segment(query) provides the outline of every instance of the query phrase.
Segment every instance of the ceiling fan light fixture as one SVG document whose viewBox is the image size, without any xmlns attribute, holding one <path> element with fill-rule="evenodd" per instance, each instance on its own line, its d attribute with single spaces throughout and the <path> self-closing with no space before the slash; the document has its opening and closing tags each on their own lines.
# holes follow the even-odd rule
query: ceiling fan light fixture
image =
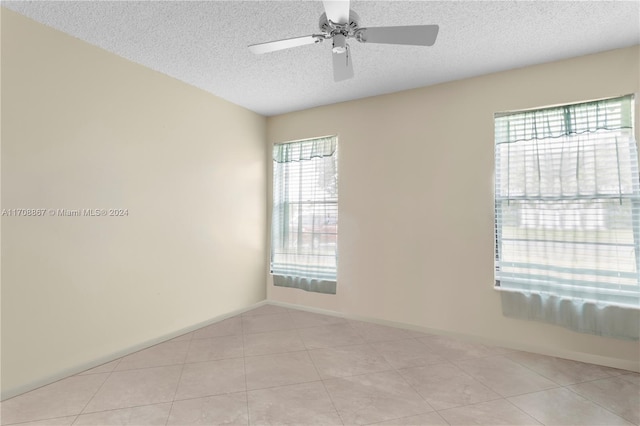
<svg viewBox="0 0 640 426">
<path fill-rule="evenodd" d="M 347 38 L 344 34 L 340 33 L 338 33 L 333 36 L 333 49 L 332 49 L 334 53 L 342 53 L 346 52 L 347 46 Z"/>
</svg>

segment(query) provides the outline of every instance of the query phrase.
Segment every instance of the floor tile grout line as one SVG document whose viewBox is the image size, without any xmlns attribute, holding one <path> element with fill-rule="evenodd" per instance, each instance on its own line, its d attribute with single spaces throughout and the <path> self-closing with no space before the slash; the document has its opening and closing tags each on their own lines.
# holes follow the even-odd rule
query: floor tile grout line
<svg viewBox="0 0 640 426">
<path fill-rule="evenodd" d="M 478 405 L 490 402 L 494 402 L 496 401 L 503 400 L 511 405 L 521 412 L 528 416 L 532 418 L 541 424 L 544 424 L 532 414 L 529 413 L 516 405 L 511 401 L 507 398 L 511 398 L 511 396 L 507 397 L 502 397 L 485 401 L 481 401 L 456 407 L 445 408 L 447 409 L 435 410 L 438 412 L 456 409 L 465 407 L 469 407 Z"/>
<path fill-rule="evenodd" d="M 300 333 L 300 330 L 304 328 L 300 327 L 295 327 L 295 321 L 294 324 L 294 329 L 298 337 L 302 343 L 305 348 L 305 351 L 317 375 L 334 410 L 343 425 L 344 425 L 344 421 L 333 400 L 331 396 L 321 375 L 312 357 L 308 347 Z M 290 314 L 291 320 L 294 321 L 291 312 Z"/>
<path fill-rule="evenodd" d="M 534 391 L 521 393 L 507 396 L 504 397 L 505 399 L 510 398 L 514 398 L 522 396 L 528 395 L 555 390 L 562 389 L 566 387 L 564 386 L 559 386 L 551 388 L 536 390 Z"/>
<path fill-rule="evenodd" d="M 317 350 L 326 350 L 342 348 L 358 346 L 362 346 L 368 344 L 365 342 L 361 343 L 353 343 L 334 345 L 330 346 L 316 347 L 306 347 L 306 350 L 314 351 Z M 303 342 L 304 344 L 304 339 Z"/>
<path fill-rule="evenodd" d="M 240 324 L 241 326 L 242 346 L 244 379 L 245 385 L 245 391 L 246 406 L 247 422 L 247 426 L 251 426 L 251 419 L 249 405 L 249 394 L 247 376 L 246 361 L 245 342 L 245 338 L 246 334 L 244 332 L 244 321 L 241 320 Z"/>
<path fill-rule="evenodd" d="M 327 388 L 325 381 L 321 379 L 322 380 L 320 380 L 327 396 L 328 397 L 335 412 L 343 425 L 345 425 L 345 424 L 344 420 L 340 412 L 337 408 L 333 399 Z"/>
<path fill-rule="evenodd" d="M 246 356 L 243 358 L 251 358 L 268 357 L 277 355 L 281 355 L 297 353 L 303 352 L 307 350 L 306 348 L 302 348 L 302 349 L 293 350 L 280 352 L 268 353 L 257 355 L 252 355 Z M 238 358 L 240 357 L 235 357 Z"/>
<path fill-rule="evenodd" d="M 503 395 L 499 391 L 467 371 L 462 367 L 458 366 L 456 363 L 452 363 L 457 367 L 487 388 L 504 398 L 512 397 L 521 395 L 522 394 L 507 395 Z M 556 389 L 564 386 L 536 372 L 525 366 L 522 366 L 526 369 L 530 371 L 536 375 L 548 380 L 552 382 L 555 386 L 547 388 L 541 389 L 535 391 L 523 393 L 524 394 L 533 393 L 547 390 Z M 465 359 L 461 361 L 466 361 Z"/>
<path fill-rule="evenodd" d="M 200 399 L 217 397 L 236 394 L 244 393 L 247 391 L 232 391 L 230 392 L 223 392 L 211 394 L 207 394 L 200 396 L 192 396 L 184 398 L 179 398 L 174 400 L 174 402 L 181 402 L 192 401 Z M 130 407 L 123 407 L 126 408 L 135 408 L 147 406 L 167 404 L 171 402 L 170 400 L 165 402 L 159 402 L 148 404 L 138 405 Z M 114 409 L 104 410 L 102 411 L 108 411 L 117 410 L 121 408 Z"/>
<path fill-rule="evenodd" d="M 229 356 L 231 357 L 218 358 L 202 361 L 183 362 L 179 362 L 168 364 L 164 364 L 151 366 L 139 367 L 122 370 L 114 371 L 115 372 L 125 372 L 145 370 L 153 369 L 158 368 L 173 367 L 181 365 L 189 365 L 200 364 L 217 361 L 221 361 L 235 359 L 239 359 L 243 356 Z M 104 373 L 95 373 L 98 374 L 106 374 Z"/>
<path fill-rule="evenodd" d="M 0 401 L 2 404 L 6 404 L 8 402 L 12 400 L 23 396 L 39 390 L 46 387 L 53 385 L 67 379 L 74 377 L 88 376 L 92 376 L 102 374 L 109 374 L 112 372 L 110 371 L 100 373 L 82 374 L 84 371 L 80 372 L 66 376 L 49 383 L 39 386 L 26 392 L 20 393 L 22 394 L 15 395 L 10 398 Z M 115 361 L 120 359 L 109 361 L 95 367 L 90 368 L 86 370 L 87 371 L 105 364 Z"/>
<path fill-rule="evenodd" d="M 115 372 L 118 367 L 122 361 L 122 359 L 125 357 L 121 357 L 117 359 L 117 363 L 115 364 L 113 370 L 112 368 L 111 372 Z"/>
<path fill-rule="evenodd" d="M 77 415 L 76 419 L 72 422 L 72 426 L 76 423 L 82 414 L 86 414 L 84 412 L 91 402 L 103 387 L 115 371 L 115 369 L 122 359 L 122 356 L 118 361 L 118 362 L 114 367 L 114 368 L 107 376 L 98 388 L 87 402 L 82 409 Z"/>
<path fill-rule="evenodd" d="M 623 374 L 621 375 L 611 376 L 588 380 L 579 382 L 571 383 L 564 385 L 560 385 L 564 387 L 581 385 L 589 383 L 597 382 L 598 381 L 609 380 L 617 378 L 621 378 L 628 374 Z M 621 380 L 624 380 L 634 385 L 634 383 L 624 379 Z M 640 385 L 636 386 L 640 389 Z"/>
<path fill-rule="evenodd" d="M 287 387 L 299 385 L 312 383 L 316 383 L 322 381 L 321 377 L 320 379 L 309 380 L 301 381 L 303 382 L 298 382 L 269 386 L 250 389 L 247 389 L 247 392 L 260 391 L 261 391 L 283 387 Z"/>
<path fill-rule="evenodd" d="M 466 404 L 457 405 L 452 407 L 438 409 L 434 409 L 434 411 L 440 413 L 440 412 L 459 408 L 467 407 L 480 404 L 485 403 L 493 402 L 501 400 L 505 400 L 508 399 L 499 395 L 498 397 L 472 403 Z"/>
<path fill-rule="evenodd" d="M 296 335 L 301 342 L 303 346 L 307 352 L 311 360 L 311 354 L 309 353 L 309 349 L 305 341 L 300 332 L 301 329 L 299 328 L 295 328 L 294 330 L 296 334 Z M 313 359 L 312 362 L 313 364 Z"/>
<path fill-rule="evenodd" d="M 514 362 L 523 367 L 548 380 L 558 385 L 558 387 L 563 387 L 566 386 L 562 384 L 557 382 L 556 380 L 543 374 L 538 372 L 532 368 L 528 366 L 510 358 L 507 359 L 509 359 L 513 362 Z"/>
<path fill-rule="evenodd" d="M 117 373 L 124 372 L 139 371 L 153 369 L 159 368 L 172 367 L 179 366 L 185 364 L 184 362 L 174 362 L 174 363 L 149 366 L 138 367 L 134 368 L 129 368 L 121 370 L 115 371 L 113 372 L 119 372 Z"/>
<path fill-rule="evenodd" d="M 400 371 L 402 369 L 396 368 L 394 366 L 394 370 L 399 377 L 428 405 L 432 410 L 432 411 L 429 412 L 435 412 L 437 413 L 438 409 L 437 411 L 433 406 L 422 393 L 409 382 L 406 378 Z M 449 423 L 442 416 L 438 414 L 447 424 Z M 420 414 L 425 414 L 430 413 L 428 412 L 424 413 Z M 411 416 L 406 416 L 409 417 L 413 417 Z M 411 368 L 413 367 L 408 367 Z M 397 420 L 399 419 L 394 419 Z"/>
<path fill-rule="evenodd" d="M 106 409 L 102 410 L 88 412 L 77 415 L 77 417 L 96 414 L 112 412 L 122 410 L 126 410 L 147 407 L 169 404 L 172 402 L 170 401 L 166 401 L 164 402 L 157 402 L 146 404 L 139 404 L 131 406 L 111 408 Z M 45 419 L 43 420 L 51 420 L 62 417 L 55 417 L 57 418 Z M 28 422 L 24 422 L 19 424 L 30 423 Z M 13 424 L 5 426 L 13 426 Z M 61 416 L 64 417 L 71 417 L 69 416 Z"/>
<path fill-rule="evenodd" d="M 548 380 L 552 381 L 552 382 L 557 384 L 558 387 L 564 387 L 568 385 L 566 385 L 559 383 L 555 380 L 552 380 L 554 379 L 535 370 L 529 366 L 508 357 L 506 358 L 513 362 L 514 362 L 519 365 Z M 598 380 L 600 379 L 595 379 Z M 578 383 L 573 383 L 576 384 Z"/>
<path fill-rule="evenodd" d="M 379 422 L 369 423 L 364 426 L 373 426 L 381 424 L 386 422 L 406 419 L 427 414 L 435 414 L 441 418 L 447 425 L 451 425 L 447 420 L 436 411 L 432 411 L 415 415 L 406 416 L 395 418 L 396 419 L 377 421 Z"/>
<path fill-rule="evenodd" d="M 319 377 L 323 387 L 331 403 L 334 410 L 338 416 L 343 426 L 344 425 L 345 425 L 344 419 L 343 418 L 336 406 L 334 401 L 331 395 L 326 386 L 325 379 L 323 379 L 311 355 L 307 349 L 307 354 L 315 370 L 318 377 Z"/>
<path fill-rule="evenodd" d="M 545 426 L 545 423 L 540 419 L 533 413 L 528 412 L 511 401 L 507 399 L 512 397 L 504 398 L 504 399 L 513 406 L 527 415 L 542 425 Z"/>
<path fill-rule="evenodd" d="M 534 372 L 539 375 L 548 379 L 554 382 L 563 387 L 568 386 L 591 382 L 599 380 L 609 379 L 629 374 L 634 372 L 627 370 L 623 370 L 605 366 L 601 366 L 597 364 L 588 363 L 580 361 L 565 358 L 561 358 L 549 355 L 537 354 L 532 352 L 520 351 L 521 352 L 530 353 L 544 357 L 549 358 L 553 358 L 561 360 L 579 363 L 588 365 L 592 365 L 600 367 L 610 368 L 621 371 L 625 371 L 623 373 L 613 374 L 606 372 L 607 376 L 588 380 L 582 381 L 566 384 L 562 384 L 557 382 L 550 377 L 533 369 L 533 368 L 515 359 L 513 359 L 508 356 L 509 354 L 505 355 L 508 359 Z"/>
<path fill-rule="evenodd" d="M 409 388 L 413 390 L 432 410 L 432 412 L 438 412 L 435 409 L 422 393 L 420 393 L 418 389 L 412 385 L 400 371 L 401 369 L 394 366 L 388 361 L 386 359 L 384 355 L 378 350 L 374 347 L 372 347 L 373 351 L 384 358 L 387 363 L 391 366 L 393 371 L 409 386 Z M 401 418 L 392 419 L 392 420 L 397 420 Z M 447 360 L 446 363 L 451 364 Z M 412 366 L 407 368 L 413 368 Z M 411 415 L 406 417 L 412 417 Z M 426 414 L 425 412 L 421 414 Z M 446 424 L 448 422 L 445 420 Z M 377 422 L 380 423 L 382 422 Z"/>
<path fill-rule="evenodd" d="M 77 376 L 86 376 L 100 374 L 110 373 L 116 371 L 117 368 L 121 361 L 126 355 L 106 362 L 95 367 L 90 368 L 84 371 L 65 377 L 67 378 Z M 109 371 L 98 372 L 90 373 L 88 372 L 96 368 L 97 368 L 110 363 L 115 363 L 114 367 Z"/>
<path fill-rule="evenodd" d="M 437 411 L 435 409 L 427 399 L 416 387 L 412 385 L 400 371 L 402 369 L 396 368 L 392 366 L 393 367 L 396 374 L 401 377 L 404 381 L 416 394 L 420 396 L 420 397 L 427 405 L 433 409 L 433 411 Z"/>
<path fill-rule="evenodd" d="M 565 386 L 564 388 L 578 396 L 583 398 L 588 401 L 592 403 L 613 414 L 618 417 L 628 421 L 632 423 L 633 424 L 632 420 L 626 417 L 625 417 L 621 414 L 615 412 L 598 402 L 585 395 L 582 395 L 572 389 L 568 387 L 574 385 L 568 385 L 570 386 Z M 604 379 L 599 379 L 602 380 Z"/>
<path fill-rule="evenodd" d="M 171 399 L 171 405 L 167 417 L 165 421 L 165 426 L 167 426 L 171 417 L 175 400 L 176 400 L 177 393 L 180 386 L 180 381 L 181 383 L 183 373 L 186 365 L 186 360 L 191 349 L 193 338 L 193 334 L 192 337 L 188 342 L 187 350 L 184 356 L 183 364 L 182 362 L 181 366 L 180 373 L 177 381 L 173 396 Z"/>
<path fill-rule="evenodd" d="M 427 366 L 440 365 L 447 364 L 456 368 L 473 380 L 495 393 L 498 397 L 479 402 L 477 403 L 488 402 L 493 401 L 501 399 L 507 399 L 504 397 L 472 376 L 449 360 L 445 360 L 445 362 L 427 365 Z M 458 408 L 464 406 L 473 405 L 471 404 L 465 404 L 458 407 L 451 407 L 444 409 L 439 410 L 433 407 L 429 402 L 426 397 L 422 395 L 420 391 L 408 381 L 400 371 L 401 370 L 407 370 L 413 368 L 420 368 L 426 366 L 420 366 L 416 367 L 412 367 L 396 369 L 398 373 L 409 385 L 418 395 L 420 395 L 427 404 L 432 407 L 435 412 L 443 411 L 449 409 L 454 408 Z"/>
<path fill-rule="evenodd" d="M 79 416 L 80 415 L 71 414 L 73 415 L 63 416 L 59 416 L 45 419 L 37 420 L 28 420 L 23 422 L 15 423 L 2 423 L 0 417 L 0 425 L 5 426 L 22 426 L 27 424 L 31 424 L 34 422 L 41 422 L 59 419 L 62 419 L 68 417 L 74 417 L 74 420 L 72 421 L 70 425 L 72 426 L 75 422 Z"/>
</svg>

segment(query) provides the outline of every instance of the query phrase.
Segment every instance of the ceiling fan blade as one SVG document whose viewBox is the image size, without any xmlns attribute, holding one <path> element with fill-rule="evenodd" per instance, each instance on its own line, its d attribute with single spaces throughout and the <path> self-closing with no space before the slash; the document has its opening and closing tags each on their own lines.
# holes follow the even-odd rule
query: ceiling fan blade
<svg viewBox="0 0 640 426">
<path fill-rule="evenodd" d="M 349 48 L 348 50 L 348 46 L 343 52 L 333 52 L 333 65 L 334 81 L 338 82 L 352 78 L 354 76 L 352 63 Z"/>
<path fill-rule="evenodd" d="M 248 46 L 250 51 L 256 54 L 261 54 L 295 47 L 304 45 L 313 44 L 321 40 L 320 37 L 313 35 L 299 37 L 286 39 L 250 45 Z"/>
<path fill-rule="evenodd" d="M 394 44 L 409 45 L 431 46 L 435 43 L 439 29 L 439 25 L 417 25 L 413 26 L 400 26 L 380 27 L 364 28 L 359 31 L 357 35 L 357 40 L 366 43 Z"/>
<path fill-rule="evenodd" d="M 327 19 L 336 24 L 348 24 L 349 22 L 350 9 L 349 0 L 345 1 L 323 1 Z"/>
</svg>

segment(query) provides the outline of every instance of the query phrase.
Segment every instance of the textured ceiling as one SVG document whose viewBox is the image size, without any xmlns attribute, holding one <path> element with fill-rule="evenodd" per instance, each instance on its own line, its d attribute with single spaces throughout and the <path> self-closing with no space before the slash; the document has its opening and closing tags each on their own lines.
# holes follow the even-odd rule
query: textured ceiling
<svg viewBox="0 0 640 426">
<path fill-rule="evenodd" d="M 432 47 L 361 44 L 354 40 L 350 42 L 356 78 L 338 83 L 333 82 L 330 41 L 262 55 L 253 55 L 246 47 L 250 44 L 316 33 L 323 6 L 321 1 L 22 1 L 18 2 L 2 1 L 3 6 L 123 57 L 203 89 L 227 100 L 267 116 L 333 103 L 402 90 L 628 46 L 640 43 L 640 1 L 499 1 L 351 1 L 351 7 L 360 17 L 360 26 L 378 26 L 439 24 L 440 30 L 436 44 Z"/>
</svg>

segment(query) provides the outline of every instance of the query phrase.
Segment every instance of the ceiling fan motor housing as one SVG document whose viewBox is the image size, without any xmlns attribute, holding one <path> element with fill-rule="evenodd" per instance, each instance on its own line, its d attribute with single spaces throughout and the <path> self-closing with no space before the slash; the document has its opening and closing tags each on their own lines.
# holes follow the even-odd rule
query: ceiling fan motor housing
<svg viewBox="0 0 640 426">
<path fill-rule="evenodd" d="M 353 10 L 349 10 L 349 23 L 343 24 L 335 23 L 327 19 L 326 13 L 323 13 L 320 18 L 319 25 L 320 30 L 325 33 L 332 38 L 336 34 L 342 34 L 346 37 L 354 37 L 355 32 L 359 26 L 359 17 Z"/>
<path fill-rule="evenodd" d="M 345 24 L 335 23 L 327 19 L 326 13 L 323 13 L 320 18 L 319 26 L 321 31 L 326 34 L 327 38 L 332 38 L 333 42 L 333 47 L 332 49 L 334 53 L 344 53 L 348 48 L 347 39 L 356 37 L 356 35 L 358 28 L 359 17 L 353 10 L 349 10 L 349 22 Z"/>
</svg>

